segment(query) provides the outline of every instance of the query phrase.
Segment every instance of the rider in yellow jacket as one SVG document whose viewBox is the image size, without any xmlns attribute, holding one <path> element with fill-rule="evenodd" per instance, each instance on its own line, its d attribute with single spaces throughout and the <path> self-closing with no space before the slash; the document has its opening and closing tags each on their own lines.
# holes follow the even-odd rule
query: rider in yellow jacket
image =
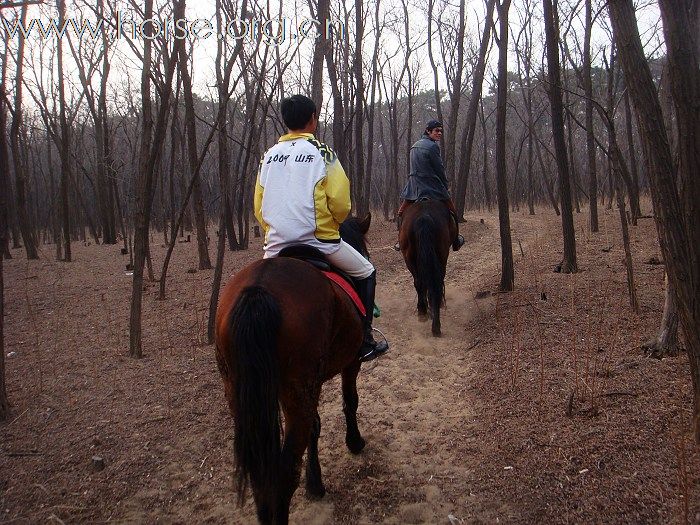
<svg viewBox="0 0 700 525">
<path fill-rule="evenodd" d="M 262 160 L 255 189 L 254 214 L 265 230 L 265 258 L 276 256 L 283 247 L 293 244 L 310 244 L 328 256 L 339 249 L 339 226 L 350 212 L 351 206 L 349 181 L 342 166 L 333 151 L 314 137 L 313 133 L 294 131 L 281 136 L 277 144 L 268 150 Z M 264 216 L 274 219 L 274 224 L 269 224 Z"/>
<path fill-rule="evenodd" d="M 358 292 L 367 312 L 364 321 L 365 334 L 359 357 L 360 361 L 369 361 L 389 349 L 385 342 L 376 342 L 372 335 L 372 322 L 376 281 L 376 271 L 370 262 L 340 237 L 339 227 L 351 209 L 350 183 L 340 162 L 332 149 L 317 140 L 314 135 L 317 125 L 316 106 L 312 100 L 302 95 L 295 95 L 282 101 L 280 111 L 289 132 L 281 137 L 263 156 L 256 182 L 254 202 L 254 215 L 265 231 L 264 258 L 276 257 L 284 247 L 296 244 L 310 245 L 322 252 L 330 263 L 355 278 Z"/>
</svg>

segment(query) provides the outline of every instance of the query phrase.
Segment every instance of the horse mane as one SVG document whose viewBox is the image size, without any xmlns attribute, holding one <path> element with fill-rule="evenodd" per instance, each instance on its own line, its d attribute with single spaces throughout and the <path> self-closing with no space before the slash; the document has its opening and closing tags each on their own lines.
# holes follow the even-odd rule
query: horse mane
<svg viewBox="0 0 700 525">
<path fill-rule="evenodd" d="M 340 225 L 339 230 L 342 239 L 364 256 L 368 256 L 368 249 L 363 230 L 363 219 L 356 217 L 349 217 Z"/>
</svg>

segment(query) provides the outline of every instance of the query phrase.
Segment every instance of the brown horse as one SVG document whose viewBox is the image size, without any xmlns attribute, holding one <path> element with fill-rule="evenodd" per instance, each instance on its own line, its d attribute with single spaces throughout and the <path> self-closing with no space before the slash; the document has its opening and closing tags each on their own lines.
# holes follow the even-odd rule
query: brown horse
<svg viewBox="0 0 700 525">
<path fill-rule="evenodd" d="M 432 319 L 432 334 L 437 337 L 441 336 L 440 308 L 444 303 L 444 282 L 447 260 L 452 240 L 457 233 L 455 224 L 446 206 L 440 200 L 421 200 L 409 205 L 403 213 L 399 236 L 399 245 L 407 267 L 412 275 L 418 298 L 417 305 L 418 315 L 427 319 L 429 309 Z"/>
<path fill-rule="evenodd" d="M 318 456 L 320 425 L 318 406 L 322 383 L 342 373 L 342 390 L 347 428 L 345 442 L 352 454 L 360 453 L 366 444 L 358 429 L 356 415 L 358 404 L 356 381 L 360 367 L 358 352 L 363 339 L 363 323 L 357 309 L 345 292 L 310 263 L 286 256 L 255 261 L 236 274 L 227 284 L 219 301 L 216 322 L 216 353 L 228 403 L 234 420 L 234 455 L 239 503 L 243 502 L 248 484 L 252 490 L 260 523 L 288 523 L 290 500 L 299 483 L 302 457 L 307 447 L 306 480 L 307 497 L 322 497 L 325 493 Z M 341 226 L 342 238 L 363 254 L 368 254 L 364 238 L 371 220 L 369 214 L 364 220 L 348 219 Z M 284 440 L 281 444 L 280 412 L 284 413 Z"/>
</svg>

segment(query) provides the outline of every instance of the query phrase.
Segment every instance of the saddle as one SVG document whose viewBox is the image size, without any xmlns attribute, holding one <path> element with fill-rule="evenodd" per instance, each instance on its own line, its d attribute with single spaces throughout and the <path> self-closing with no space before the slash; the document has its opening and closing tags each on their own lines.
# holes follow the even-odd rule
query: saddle
<svg viewBox="0 0 700 525">
<path fill-rule="evenodd" d="M 340 286 L 353 302 L 362 316 L 366 316 L 366 310 L 357 292 L 355 282 L 353 278 L 341 270 L 331 265 L 326 259 L 323 253 L 318 249 L 308 245 L 297 244 L 283 248 L 278 255 L 280 257 L 290 257 L 304 261 L 319 269 L 326 277 Z"/>
</svg>

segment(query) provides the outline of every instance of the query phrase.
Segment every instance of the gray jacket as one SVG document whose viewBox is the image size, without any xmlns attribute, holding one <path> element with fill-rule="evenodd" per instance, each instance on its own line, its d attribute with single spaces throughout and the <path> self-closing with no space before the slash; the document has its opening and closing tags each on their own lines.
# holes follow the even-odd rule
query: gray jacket
<svg viewBox="0 0 700 525">
<path fill-rule="evenodd" d="M 400 195 L 401 199 L 414 201 L 424 198 L 444 200 L 450 198 L 447 181 L 438 143 L 430 139 L 425 132 L 422 137 L 413 145 L 410 151 L 410 171 L 407 183 Z"/>
</svg>

